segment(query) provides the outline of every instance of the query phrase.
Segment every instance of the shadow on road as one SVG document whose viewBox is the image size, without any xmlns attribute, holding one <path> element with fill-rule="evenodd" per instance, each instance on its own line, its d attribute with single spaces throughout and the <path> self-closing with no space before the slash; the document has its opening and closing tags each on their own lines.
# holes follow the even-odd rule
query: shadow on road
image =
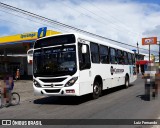
<svg viewBox="0 0 160 128">
<path fill-rule="evenodd" d="M 135 97 L 141 98 L 141 100 L 148 101 L 150 101 L 150 98 L 145 95 L 139 95 Z"/>
<path fill-rule="evenodd" d="M 127 89 L 126 88 L 123 84 L 122 86 L 120 86 L 109 89 L 103 91 L 103 95 L 102 96 L 106 95 L 119 91 L 123 89 Z M 130 84 L 128 88 L 129 89 L 131 87 L 135 85 L 131 84 Z"/>
<path fill-rule="evenodd" d="M 64 105 L 77 105 L 81 104 L 85 102 L 91 101 L 92 99 L 92 94 L 88 94 L 83 96 L 77 97 L 70 96 L 62 97 L 64 96 L 60 97 L 62 96 L 57 97 L 59 96 L 54 96 L 46 97 L 34 100 L 34 104 L 48 104 L 53 105 L 51 104 Z M 104 91 L 103 90 L 102 96 L 106 96 L 107 95 L 113 93 L 117 91 L 121 91 L 119 90 L 125 89 L 125 86 L 119 86 L 117 87 L 113 87 L 115 88 L 108 89 Z M 134 85 L 130 85 L 130 87 L 132 86 Z"/>
<path fill-rule="evenodd" d="M 65 97 L 61 96 L 63 97 L 59 96 L 60 97 L 54 96 L 46 97 L 39 99 L 34 100 L 34 104 L 48 104 L 53 105 L 51 104 L 64 105 L 76 105 L 81 104 L 88 101 L 92 100 L 91 95 L 92 94 L 90 94 L 83 96 L 79 97 L 67 96 Z"/>
</svg>

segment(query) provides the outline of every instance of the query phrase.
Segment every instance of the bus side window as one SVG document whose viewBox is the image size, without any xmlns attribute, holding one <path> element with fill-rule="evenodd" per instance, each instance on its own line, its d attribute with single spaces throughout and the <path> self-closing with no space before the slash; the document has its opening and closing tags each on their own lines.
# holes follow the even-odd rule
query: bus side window
<svg viewBox="0 0 160 128">
<path fill-rule="evenodd" d="M 132 54 L 132 61 L 134 65 L 135 63 L 135 56 L 136 55 Z"/>
<path fill-rule="evenodd" d="M 116 50 L 114 48 L 110 48 L 110 60 L 111 64 L 117 64 L 117 63 Z"/>
<path fill-rule="evenodd" d="M 109 62 L 108 48 L 108 47 L 101 45 L 99 46 L 100 50 L 100 62 L 103 64 L 108 64 Z"/>
<path fill-rule="evenodd" d="M 78 44 L 78 48 L 79 58 L 79 62 L 80 70 L 89 69 L 91 68 L 90 56 L 89 52 L 90 54 L 89 50 L 89 46 L 85 44 L 79 43 Z M 82 45 L 86 45 L 87 47 L 87 52 L 86 53 L 82 53 Z"/>
<path fill-rule="evenodd" d="M 98 44 L 94 43 L 90 43 L 91 54 L 91 58 L 93 63 L 100 63 L 99 49 L 99 48 Z"/>
<path fill-rule="evenodd" d="M 128 53 L 124 51 L 124 61 L 125 63 L 123 64 L 128 65 Z"/>
<path fill-rule="evenodd" d="M 118 64 L 124 64 L 124 63 L 123 60 L 124 62 L 122 51 L 121 50 L 117 50 L 117 58 Z"/>
<path fill-rule="evenodd" d="M 123 66 L 125 63 L 124 56 L 124 52 L 122 51 L 121 53 L 122 57 L 121 55 L 121 59 Z"/>
<path fill-rule="evenodd" d="M 132 57 L 131 53 L 128 53 L 128 61 L 131 66 L 132 64 Z"/>
</svg>

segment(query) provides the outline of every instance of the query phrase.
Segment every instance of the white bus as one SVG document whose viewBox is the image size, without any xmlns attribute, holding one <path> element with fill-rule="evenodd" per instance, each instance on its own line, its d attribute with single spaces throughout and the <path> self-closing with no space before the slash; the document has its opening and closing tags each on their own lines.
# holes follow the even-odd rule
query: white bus
<svg viewBox="0 0 160 128">
<path fill-rule="evenodd" d="M 41 38 L 36 41 L 34 45 L 33 52 L 33 86 L 35 95 L 58 96 L 80 96 L 91 93 L 93 94 L 93 98 L 98 98 L 101 94 L 102 90 L 112 88 L 117 86 L 124 85 L 128 87 L 130 83 L 135 81 L 137 77 L 135 71 L 135 65 L 134 52 L 124 48 L 111 44 L 111 41 L 103 41 L 87 36 L 80 34 L 74 33 L 69 34 L 62 34 L 46 37 Z"/>
</svg>

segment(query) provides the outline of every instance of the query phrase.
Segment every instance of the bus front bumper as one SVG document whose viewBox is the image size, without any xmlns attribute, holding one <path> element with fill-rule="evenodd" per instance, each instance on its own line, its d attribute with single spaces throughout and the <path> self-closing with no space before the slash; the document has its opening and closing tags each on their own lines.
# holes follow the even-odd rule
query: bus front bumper
<svg viewBox="0 0 160 128">
<path fill-rule="evenodd" d="M 79 96 L 79 93 L 77 89 L 72 86 L 70 87 L 56 88 L 45 88 L 35 87 L 33 84 L 34 91 L 34 95 L 38 96 L 36 95 L 47 96 Z M 74 86 L 76 86 L 75 84 Z"/>
</svg>

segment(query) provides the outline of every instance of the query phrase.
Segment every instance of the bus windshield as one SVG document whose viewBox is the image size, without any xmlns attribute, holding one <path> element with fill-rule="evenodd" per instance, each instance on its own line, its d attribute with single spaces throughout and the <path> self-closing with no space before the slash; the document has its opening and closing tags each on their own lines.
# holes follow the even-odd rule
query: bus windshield
<svg viewBox="0 0 160 128">
<path fill-rule="evenodd" d="M 76 64 L 76 49 L 75 45 L 70 45 L 66 46 L 62 46 L 49 48 L 45 48 L 39 49 L 34 51 L 33 58 L 33 73 L 35 77 L 39 76 L 57 76 L 68 75 L 72 75 L 76 72 L 77 68 Z"/>
</svg>

